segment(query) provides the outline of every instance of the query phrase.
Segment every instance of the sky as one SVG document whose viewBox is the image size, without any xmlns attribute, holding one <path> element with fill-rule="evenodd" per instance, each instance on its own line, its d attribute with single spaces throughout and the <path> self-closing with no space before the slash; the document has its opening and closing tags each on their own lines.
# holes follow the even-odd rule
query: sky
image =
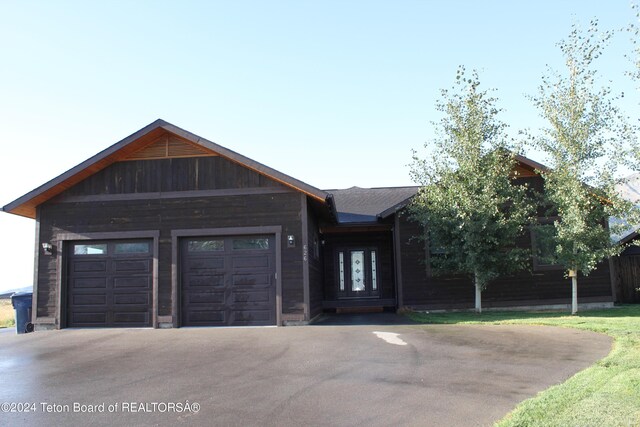
<svg viewBox="0 0 640 427">
<path fill-rule="evenodd" d="M 512 136 L 523 128 L 539 129 L 544 123 L 526 96 L 534 94 L 548 65 L 560 70 L 563 61 L 556 43 L 568 35 L 573 22 L 586 26 L 591 18 L 598 18 L 603 28 L 620 28 L 635 20 L 628 0 L 443 1 L 120 1 L 98 2 L 74 1 L 0 1 L 0 206 L 5 205 L 155 120 L 160 118 L 322 189 L 412 185 L 408 166 L 414 149 L 419 151 L 434 135 L 433 123 L 441 117 L 434 107 L 441 89 L 452 86 L 458 65 L 478 70 L 483 87 L 496 89 L 503 120 L 509 124 Z M 0 291 L 33 284 L 34 221 L 0 212 Z M 624 56 L 632 48 L 625 34 L 613 42 L 597 66 L 614 91 L 625 91 L 622 108 L 638 115 L 637 86 L 623 75 L 632 66 Z"/>
</svg>

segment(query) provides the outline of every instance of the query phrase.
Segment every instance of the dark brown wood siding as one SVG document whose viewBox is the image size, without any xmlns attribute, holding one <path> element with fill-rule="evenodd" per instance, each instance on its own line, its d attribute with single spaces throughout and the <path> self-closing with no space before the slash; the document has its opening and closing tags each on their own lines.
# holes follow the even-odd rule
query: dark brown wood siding
<svg viewBox="0 0 640 427">
<path fill-rule="evenodd" d="M 342 248 L 357 247 L 377 247 L 379 251 L 380 300 L 395 300 L 395 285 L 393 259 L 392 231 L 381 231 L 379 232 L 359 232 L 343 234 L 327 233 L 322 236 L 324 242 L 323 249 L 324 271 L 324 297 L 325 301 L 338 301 L 337 295 L 338 285 L 337 280 L 336 259 L 338 251 Z"/>
<path fill-rule="evenodd" d="M 640 247 L 632 246 L 625 250 L 620 256 L 612 258 L 612 263 L 615 269 L 616 287 L 617 301 L 621 303 L 640 303 Z"/>
<path fill-rule="evenodd" d="M 171 315 L 171 265 L 172 261 L 171 230 L 184 229 L 239 227 L 282 226 L 282 303 L 283 313 L 303 313 L 302 247 L 287 248 L 286 236 L 291 234 L 301 240 L 301 199 L 299 193 L 292 191 L 274 194 L 263 194 L 142 200 L 59 203 L 50 202 L 40 205 L 40 242 L 52 242 L 57 240 L 59 235 L 66 233 L 88 233 L 159 230 L 158 316 Z M 149 174 L 162 178 L 160 171 L 170 163 L 174 165 L 179 162 L 187 175 L 195 174 L 193 164 L 221 159 L 216 157 L 137 161 L 117 163 L 88 179 L 91 183 L 81 182 L 82 191 L 74 187 L 67 191 L 75 195 L 84 195 L 103 190 L 115 192 L 134 189 L 142 192 L 158 190 L 152 179 L 146 180 L 146 184 L 133 188 L 131 175 L 120 175 L 125 170 L 130 172 L 136 168 L 135 163 L 149 170 Z M 55 317 L 57 298 L 56 256 L 40 256 L 38 268 L 38 317 Z M 217 177 L 213 180 L 228 187 L 261 185 L 268 187 L 279 186 L 275 181 L 268 182 L 254 172 L 241 168 L 225 160 L 223 172 L 209 171 Z M 184 185 L 172 178 L 162 189 L 168 191 L 191 190 L 195 180 L 184 178 Z M 112 186 L 98 180 L 98 175 L 104 180 L 112 180 L 115 175 L 123 177 L 120 184 Z"/>
<path fill-rule="evenodd" d="M 214 157 L 179 158 L 155 160 L 141 160 L 117 162 L 93 175 L 61 194 L 60 197 L 69 196 L 81 196 L 107 194 L 146 193 L 155 192 L 210 190 L 240 188 L 269 187 L 285 187 L 280 184 L 259 173 L 243 167 L 222 157 Z"/>
<path fill-rule="evenodd" d="M 409 219 L 404 211 L 400 213 L 400 236 L 404 305 L 410 307 L 436 309 L 473 308 L 475 293 L 471 278 L 459 276 L 435 276 L 430 273 L 424 241 L 416 237 L 423 234 L 422 227 Z M 562 270 L 541 271 L 524 272 L 512 277 L 505 277 L 491 282 L 483 293 L 483 307 L 530 305 L 563 304 L 570 303 L 571 293 L 571 282 L 564 278 Z M 588 277 L 580 276 L 578 283 L 579 302 L 613 302 L 609 264 L 607 260 L 600 264 Z M 527 234 L 520 239 L 519 245 L 531 247 L 531 235 Z"/>
</svg>

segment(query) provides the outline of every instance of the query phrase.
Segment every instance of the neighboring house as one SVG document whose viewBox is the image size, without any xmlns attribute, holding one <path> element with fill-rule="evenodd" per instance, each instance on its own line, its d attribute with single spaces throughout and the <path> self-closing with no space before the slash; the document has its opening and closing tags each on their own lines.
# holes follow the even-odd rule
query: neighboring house
<svg viewBox="0 0 640 427">
<path fill-rule="evenodd" d="M 616 240 L 621 244 L 625 244 L 636 243 L 628 247 L 617 257 L 613 257 L 613 264 L 615 268 L 616 301 L 623 303 L 640 303 L 640 246 L 638 246 L 639 235 L 637 231 L 637 227 L 630 225 L 625 234 L 621 236 L 615 236 Z M 635 173 L 626 178 L 623 183 L 619 184 L 616 188 L 624 198 L 637 204 L 640 203 L 640 173 Z"/>
<path fill-rule="evenodd" d="M 617 302 L 626 303 L 640 303 L 640 246 L 638 246 L 638 240 L 640 236 L 637 232 L 632 232 L 620 240 L 620 244 L 636 243 L 633 245 L 629 246 L 618 256 L 612 259 L 616 276 L 614 281 L 616 285 L 616 291 L 615 298 Z"/>
<path fill-rule="evenodd" d="M 323 191 L 163 121 L 158 120 L 4 207 L 3 211 L 35 219 L 38 244 L 35 265 L 34 308 L 36 328 L 135 326 L 164 327 L 226 325 L 276 325 L 309 321 L 327 309 L 456 309 L 473 307 L 474 289 L 468 277 L 433 277 L 428 260 L 438 252 L 419 239 L 426 230 L 409 219 L 405 209 L 418 187 L 331 190 Z M 495 280 L 483 294 L 484 307 L 545 306 L 570 303 L 570 286 L 560 267 L 546 261 L 544 244 L 536 245 L 532 272 Z M 604 263 L 587 278 L 580 278 L 580 302 L 610 305 L 614 301 L 608 263 Z M 521 179 L 541 188 L 541 179 L 533 170 L 542 166 L 522 157 L 518 165 Z M 519 244 L 531 246 L 532 236 L 526 235 Z"/>
</svg>

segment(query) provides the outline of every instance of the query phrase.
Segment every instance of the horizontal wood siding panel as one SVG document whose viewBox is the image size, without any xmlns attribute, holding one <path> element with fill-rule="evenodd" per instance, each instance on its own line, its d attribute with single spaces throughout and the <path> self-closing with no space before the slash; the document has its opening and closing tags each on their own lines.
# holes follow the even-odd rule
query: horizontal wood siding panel
<svg viewBox="0 0 640 427">
<path fill-rule="evenodd" d="M 404 304 L 408 306 L 439 308 L 473 308 L 475 295 L 473 283 L 470 278 L 457 276 L 432 276 L 427 266 L 424 241 L 416 238 L 422 234 L 421 226 L 410 220 L 403 211 L 400 215 L 400 231 L 402 258 L 402 269 Z M 491 282 L 482 294 L 483 306 L 488 307 L 495 305 L 526 305 L 568 303 L 571 297 L 571 281 L 564 278 L 562 270 L 524 272 L 512 277 L 503 277 Z M 580 275 L 578 281 L 578 296 L 593 301 L 612 301 L 612 296 L 609 263 L 606 261 L 599 264 L 597 269 L 587 277 Z M 517 243 L 524 247 L 530 247 L 531 243 L 530 236 L 527 232 Z"/>
<path fill-rule="evenodd" d="M 146 193 L 180 191 L 215 190 L 220 189 L 266 187 L 284 187 L 283 185 L 256 172 L 241 166 L 222 157 L 212 157 L 177 158 L 150 160 L 140 160 L 117 162 L 100 171 L 62 193 L 59 197 L 113 194 Z"/>
<path fill-rule="evenodd" d="M 66 233 L 86 233 L 145 230 L 160 230 L 159 249 L 158 315 L 171 315 L 171 230 L 178 229 L 239 227 L 282 225 L 283 313 L 301 313 L 303 308 L 302 283 L 302 247 L 287 248 L 285 237 L 293 233 L 299 242 L 301 238 L 300 199 L 299 193 L 282 193 L 261 195 L 200 198 L 125 201 L 90 203 L 45 204 L 41 206 L 40 242 L 56 241 L 58 235 Z M 54 256 L 40 256 L 38 275 L 39 306 L 37 315 L 47 317 L 55 315 L 56 296 L 56 265 Z"/>
<path fill-rule="evenodd" d="M 357 246 L 366 247 L 378 247 L 379 253 L 378 267 L 380 270 L 380 299 L 395 299 L 395 276 L 393 264 L 393 256 L 392 235 L 391 231 L 384 231 L 382 232 L 336 234 L 332 233 L 323 235 L 322 238 L 325 243 L 323 248 L 324 272 L 324 298 L 328 301 L 333 301 L 338 299 L 336 293 L 338 288 L 336 270 L 336 260 L 337 254 L 340 248 Z"/>
</svg>

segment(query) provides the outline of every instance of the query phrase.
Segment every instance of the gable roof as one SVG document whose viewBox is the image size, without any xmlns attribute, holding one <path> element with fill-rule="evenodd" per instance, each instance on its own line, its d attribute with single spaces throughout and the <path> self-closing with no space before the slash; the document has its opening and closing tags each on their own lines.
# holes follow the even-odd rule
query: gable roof
<svg viewBox="0 0 640 427">
<path fill-rule="evenodd" d="M 324 203 L 329 195 L 325 192 L 260 163 L 160 119 L 158 119 L 140 130 L 109 147 L 55 178 L 8 204 L 1 209 L 6 212 L 35 219 L 36 207 L 95 173 L 120 160 L 126 159 L 156 142 L 158 138 L 167 133 L 174 135 L 193 145 L 194 152 L 198 152 L 216 154 L 261 174 Z"/>
<path fill-rule="evenodd" d="M 404 203 L 415 195 L 420 188 L 416 186 L 405 187 L 368 188 L 352 187 L 347 189 L 325 190 L 333 195 L 339 223 L 362 223 L 377 222 L 378 218 L 384 218 L 380 215 L 399 204 Z"/>
</svg>

